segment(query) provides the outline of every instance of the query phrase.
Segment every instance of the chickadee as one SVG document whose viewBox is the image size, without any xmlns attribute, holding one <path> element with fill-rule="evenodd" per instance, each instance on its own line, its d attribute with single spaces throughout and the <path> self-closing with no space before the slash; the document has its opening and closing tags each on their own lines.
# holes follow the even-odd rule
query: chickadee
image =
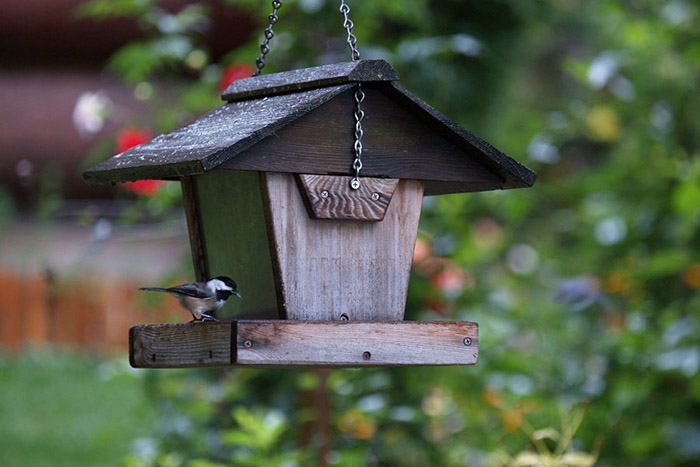
<svg viewBox="0 0 700 467">
<path fill-rule="evenodd" d="M 230 278 L 225 276 L 218 276 L 206 282 L 197 282 L 184 284 L 168 288 L 146 287 L 141 288 L 138 290 L 165 292 L 169 293 L 178 299 L 182 307 L 188 310 L 193 316 L 193 321 L 207 320 L 220 321 L 208 313 L 217 310 L 222 307 L 230 296 L 234 295 L 242 299 L 242 297 L 238 291 L 236 283 Z"/>
</svg>

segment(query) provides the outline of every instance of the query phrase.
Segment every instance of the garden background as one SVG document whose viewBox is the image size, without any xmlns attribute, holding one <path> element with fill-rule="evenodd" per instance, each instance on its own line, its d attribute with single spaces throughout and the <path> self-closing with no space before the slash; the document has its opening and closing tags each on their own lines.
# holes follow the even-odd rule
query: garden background
<svg viewBox="0 0 700 467">
<path fill-rule="evenodd" d="M 123 465 L 133 466 L 302 465 L 496 466 L 511 465 L 692 466 L 700 462 L 700 94 L 700 7 L 692 1 L 602 0 L 495 1 L 421 0 L 348 1 L 362 58 L 384 58 L 399 70 L 403 87 L 540 174 L 533 189 L 425 198 L 409 294 L 407 319 L 477 321 L 480 326 L 480 358 L 477 366 L 323 371 L 275 370 L 133 370 L 128 367 L 125 342 L 129 325 L 189 319 L 173 300 L 138 294 L 136 287 L 192 280 L 191 265 L 178 183 L 151 182 L 92 188 L 80 181 L 80 171 L 98 161 L 184 123 L 221 104 L 218 93 L 231 81 L 251 74 L 271 5 L 269 1 L 76 0 L 2 2 L 0 25 L 0 139 L 4 151 L 0 163 L 0 443 L 4 466 Z M 338 2 L 327 0 L 287 0 L 280 10 L 264 73 L 350 60 Z"/>
</svg>

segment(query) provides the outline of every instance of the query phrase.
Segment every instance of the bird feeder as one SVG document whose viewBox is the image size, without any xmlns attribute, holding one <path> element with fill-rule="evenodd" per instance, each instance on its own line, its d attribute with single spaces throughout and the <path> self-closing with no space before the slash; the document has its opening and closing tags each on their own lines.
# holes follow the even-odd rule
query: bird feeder
<svg viewBox="0 0 700 467">
<path fill-rule="evenodd" d="M 236 312 L 226 322 L 135 326 L 130 331 L 130 361 L 134 367 L 237 366 L 349 366 L 466 365 L 476 363 L 478 352 L 478 325 L 470 322 L 420 322 L 403 320 L 412 261 L 423 196 L 527 187 L 533 185 L 536 174 L 435 110 L 395 83 L 398 72 L 383 60 L 359 60 L 236 80 L 221 96 L 227 103 L 185 126 L 118 155 L 88 170 L 83 176 L 91 184 L 149 179 L 181 180 L 193 260 L 198 281 L 221 274 L 235 278 L 246 300 L 226 304 Z M 362 172 L 353 169 L 358 84 L 363 94 Z"/>
</svg>

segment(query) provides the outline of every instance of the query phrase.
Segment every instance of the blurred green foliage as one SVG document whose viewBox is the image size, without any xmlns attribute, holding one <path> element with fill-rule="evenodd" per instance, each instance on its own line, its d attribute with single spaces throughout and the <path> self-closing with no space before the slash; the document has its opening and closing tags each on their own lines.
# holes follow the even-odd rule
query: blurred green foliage
<svg viewBox="0 0 700 467">
<path fill-rule="evenodd" d="M 20 357 L 6 353 L 0 354 L 0 379 L 2 386 L 0 393 L 0 447 L 3 466 L 67 467 L 84 466 L 117 466 L 122 464 L 124 453 L 136 437 L 145 436 L 156 418 L 156 412 L 144 397 L 140 380 L 124 360 L 100 361 L 53 349 L 44 351 L 24 352 Z"/>
<path fill-rule="evenodd" d="M 699 76 L 700 60 L 700 7 L 688 0 L 548 0 L 535 2 L 432 0 L 349 2 L 362 58 L 386 58 L 401 72 L 403 86 L 540 174 L 534 189 L 426 198 L 407 312 L 407 319 L 461 319 L 480 322 L 480 362 L 470 368 L 411 368 L 334 371 L 324 386 L 316 373 L 256 370 L 161 372 L 151 374 L 151 393 L 163 415 L 156 448 L 147 456 L 132 455 L 128 465 L 308 465 L 324 447 L 322 437 L 300 435 L 309 420 L 328 418 L 333 431 L 332 451 L 325 458 L 331 465 L 544 465 L 557 452 L 559 465 L 589 465 L 598 454 L 598 465 L 697 465 L 700 460 L 700 248 Z M 217 87 L 224 67 L 254 62 L 270 5 L 260 1 L 233 1 L 261 18 L 260 35 L 216 62 L 201 37 L 209 9 L 195 2 L 179 11 L 164 10 L 153 0 L 92 0 L 82 11 L 97 16 L 136 15 L 148 34 L 145 40 L 124 45 L 107 66 L 154 100 L 161 82 L 181 88 L 180 98 L 151 118 L 159 130 L 167 130 L 218 104 Z M 337 2 L 322 0 L 284 1 L 265 73 L 350 59 Z M 301 404 L 302 393 L 317 390 L 330 394 L 332 412 Z M 581 420 L 573 416 L 582 405 L 588 406 Z"/>
</svg>

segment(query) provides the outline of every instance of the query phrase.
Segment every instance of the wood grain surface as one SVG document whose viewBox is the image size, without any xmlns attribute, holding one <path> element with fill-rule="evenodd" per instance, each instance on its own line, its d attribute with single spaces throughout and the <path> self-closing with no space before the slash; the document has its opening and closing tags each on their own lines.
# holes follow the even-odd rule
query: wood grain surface
<svg viewBox="0 0 700 467">
<path fill-rule="evenodd" d="M 279 283 L 281 314 L 291 320 L 339 320 L 345 317 L 351 320 L 402 320 L 404 312 L 411 266 L 422 202 L 423 188 L 422 181 L 400 180 L 383 221 L 379 222 L 358 222 L 339 220 L 316 220 L 309 217 L 293 175 L 282 173 L 265 173 L 263 183 L 266 214 L 270 233 L 272 259 Z"/>
<path fill-rule="evenodd" d="M 237 365 L 293 367 L 312 366 L 338 366 L 361 367 L 373 366 L 444 365 L 471 365 L 476 363 L 478 358 L 478 324 L 469 322 L 422 322 L 418 321 L 380 322 L 320 322 L 268 321 L 239 321 L 236 341 L 237 351 Z"/>
<path fill-rule="evenodd" d="M 235 343 L 235 324 L 231 323 L 195 322 L 193 323 L 146 325 L 130 327 L 129 333 L 130 365 L 136 368 L 168 368 L 222 366 L 230 365 L 236 361 L 235 352 L 235 345 L 232 346 L 232 338 Z"/>
<path fill-rule="evenodd" d="M 335 176 L 307 175 L 303 174 L 298 176 L 301 191 L 312 219 L 336 219 L 366 221 L 381 221 L 384 217 L 399 180 L 395 179 L 383 179 L 364 177 L 360 177 L 360 186 L 357 190 L 350 187 L 350 183 L 353 177 L 347 176 Z"/>
<path fill-rule="evenodd" d="M 475 364 L 478 359 L 478 324 L 470 322 L 431 322 L 409 321 L 386 322 L 301 322 L 282 320 L 241 320 L 228 323 L 189 323 L 134 326 L 130 330 L 130 364 L 137 368 L 167 368 L 223 366 L 286 367 L 341 367 L 467 365 Z"/>
</svg>

